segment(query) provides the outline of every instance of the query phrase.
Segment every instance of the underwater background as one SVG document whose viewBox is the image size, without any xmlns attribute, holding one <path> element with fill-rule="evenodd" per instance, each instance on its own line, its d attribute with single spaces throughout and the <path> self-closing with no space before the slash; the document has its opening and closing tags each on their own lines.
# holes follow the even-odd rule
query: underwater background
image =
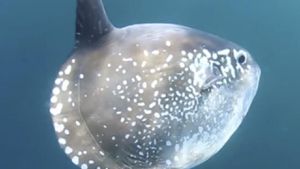
<svg viewBox="0 0 300 169">
<path fill-rule="evenodd" d="M 300 31 L 300 0 L 162 0 L 104 0 L 105 6 L 112 22 L 119 27 L 137 23 L 154 22 L 163 22 L 180 24 L 192 27 L 215 34 L 237 43 L 249 50 L 262 69 L 262 75 L 258 93 L 247 116 L 241 126 L 221 151 L 212 158 L 194 169 L 300 169 Z M 0 169 L 77 169 L 59 147 L 52 124 L 49 111 L 49 101 L 53 83 L 57 72 L 72 50 L 75 24 L 75 0 L 0 0 L 0 143 Z"/>
</svg>

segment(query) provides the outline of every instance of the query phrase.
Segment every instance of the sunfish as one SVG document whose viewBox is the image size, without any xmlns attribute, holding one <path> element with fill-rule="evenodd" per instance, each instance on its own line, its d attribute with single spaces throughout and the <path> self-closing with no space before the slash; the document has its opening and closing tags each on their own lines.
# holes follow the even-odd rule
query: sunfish
<svg viewBox="0 0 300 169">
<path fill-rule="evenodd" d="M 217 36 L 187 27 L 173 24 L 140 24 L 119 28 L 114 27 L 108 19 L 101 0 L 77 0 L 76 40 L 75 47 L 71 55 L 59 72 L 52 93 L 50 111 L 59 143 L 73 163 L 84 169 L 185 169 L 194 167 L 206 161 L 221 149 L 242 122 L 257 91 L 260 75 L 260 68 L 247 50 L 232 42 L 223 39 Z"/>
</svg>

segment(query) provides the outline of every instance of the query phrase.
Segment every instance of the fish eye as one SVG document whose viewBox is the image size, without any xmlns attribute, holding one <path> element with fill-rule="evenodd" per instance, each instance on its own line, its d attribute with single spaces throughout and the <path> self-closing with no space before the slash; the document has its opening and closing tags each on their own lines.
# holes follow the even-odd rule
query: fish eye
<svg viewBox="0 0 300 169">
<path fill-rule="evenodd" d="M 242 54 L 237 57 L 237 61 L 241 64 L 245 64 L 246 63 L 246 59 L 247 59 L 245 55 L 243 54 Z"/>
</svg>

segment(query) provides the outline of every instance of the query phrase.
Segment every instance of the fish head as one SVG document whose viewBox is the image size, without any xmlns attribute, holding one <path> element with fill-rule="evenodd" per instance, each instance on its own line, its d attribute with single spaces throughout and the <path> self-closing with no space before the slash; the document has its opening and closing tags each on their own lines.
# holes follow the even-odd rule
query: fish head
<svg viewBox="0 0 300 169">
<path fill-rule="evenodd" d="M 261 72 L 260 68 L 252 56 L 247 50 L 240 46 L 231 42 L 215 36 L 201 34 L 198 38 L 203 43 L 195 44 L 199 47 L 192 46 L 196 49 L 193 54 L 190 54 L 191 62 L 188 68 L 192 73 L 193 84 L 192 84 L 198 93 L 197 97 L 198 105 L 196 111 L 200 120 L 192 125 L 199 127 L 199 132 L 195 134 L 198 138 L 190 139 L 187 143 L 183 144 L 182 154 L 188 154 L 193 147 L 198 147 L 198 149 L 193 152 L 196 155 L 188 157 L 186 161 L 182 162 L 186 166 L 195 166 L 202 163 L 218 152 L 230 138 L 240 125 L 245 117 L 256 94 L 258 88 Z M 192 157 L 196 160 L 191 160 Z"/>
<path fill-rule="evenodd" d="M 228 100 L 235 100 L 239 102 L 239 103 L 231 105 L 238 105 L 241 107 L 240 114 L 243 118 L 247 113 L 250 105 L 254 97 L 257 92 L 258 87 L 261 73 L 261 69 L 252 56 L 247 50 L 235 44 L 230 43 L 226 48 L 216 49 L 211 53 L 211 57 L 208 59 L 209 67 L 209 77 L 206 82 L 207 82 L 204 86 L 211 89 L 211 91 L 216 90 L 220 92 L 219 94 L 224 96 Z"/>
</svg>

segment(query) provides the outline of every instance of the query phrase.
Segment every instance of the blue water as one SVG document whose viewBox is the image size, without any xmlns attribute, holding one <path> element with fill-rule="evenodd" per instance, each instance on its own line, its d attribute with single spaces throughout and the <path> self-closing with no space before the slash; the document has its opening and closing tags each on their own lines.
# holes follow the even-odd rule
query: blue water
<svg viewBox="0 0 300 169">
<path fill-rule="evenodd" d="M 105 2 L 108 13 L 113 23 L 118 26 L 144 22 L 165 22 L 181 24 L 193 27 L 216 34 L 240 44 L 248 49 L 262 68 L 262 76 L 258 94 L 245 121 L 226 145 L 218 154 L 195 169 L 300 169 L 300 163 L 300 98 L 300 55 L 300 2 L 296 0 L 228 0 L 224 1 L 212 0 L 191 0 L 187 1 L 177 0 L 126 0 L 106 0 Z M 77 169 L 64 154 L 57 143 L 48 110 L 50 93 L 57 71 L 70 53 L 73 43 L 75 8 L 75 0 L 0 0 L 0 107 L 0 169 Z"/>
</svg>

